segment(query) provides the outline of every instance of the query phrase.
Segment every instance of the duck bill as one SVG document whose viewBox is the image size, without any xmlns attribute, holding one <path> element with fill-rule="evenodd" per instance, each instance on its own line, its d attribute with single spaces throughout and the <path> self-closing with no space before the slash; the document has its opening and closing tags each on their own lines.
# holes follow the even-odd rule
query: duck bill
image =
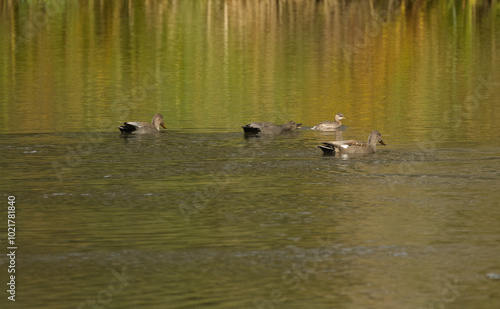
<svg viewBox="0 0 500 309">
<path fill-rule="evenodd" d="M 379 142 L 380 144 L 385 146 L 386 144 L 382 141 L 384 140 L 380 140 Z"/>
<path fill-rule="evenodd" d="M 166 127 L 163 123 L 159 124 L 165 129 L 166 129 Z"/>
</svg>

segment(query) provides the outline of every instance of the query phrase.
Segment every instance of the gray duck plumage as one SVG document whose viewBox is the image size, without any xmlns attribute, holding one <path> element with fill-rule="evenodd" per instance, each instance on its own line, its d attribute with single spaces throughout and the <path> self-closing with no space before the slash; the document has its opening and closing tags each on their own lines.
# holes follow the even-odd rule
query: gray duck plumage
<svg viewBox="0 0 500 309">
<path fill-rule="evenodd" d="M 122 134 L 147 134 L 158 133 L 160 129 L 160 126 L 166 129 L 163 120 L 163 116 L 160 114 L 155 114 L 152 119 L 151 123 L 143 122 L 126 122 L 121 126 L 118 127 Z"/>
<path fill-rule="evenodd" d="M 301 125 L 289 120 L 288 122 L 282 125 L 277 125 L 273 123 L 269 122 L 253 122 L 242 127 L 245 133 L 250 134 L 259 134 L 257 133 L 266 134 L 278 134 L 297 129 Z"/>
<path fill-rule="evenodd" d="M 317 147 L 321 149 L 325 155 L 348 154 L 361 154 L 376 153 L 376 144 L 379 143 L 382 145 L 386 145 L 383 141 L 381 135 L 377 130 L 373 130 L 369 135 L 368 140 L 366 144 L 355 140 L 339 141 L 325 142 L 318 146 Z"/>
<path fill-rule="evenodd" d="M 335 116 L 335 121 L 324 121 L 320 123 L 313 127 L 312 126 L 312 130 L 323 131 L 334 131 L 339 129 L 342 125 L 341 121 L 339 120 L 346 119 L 342 113 L 337 113 Z"/>
</svg>

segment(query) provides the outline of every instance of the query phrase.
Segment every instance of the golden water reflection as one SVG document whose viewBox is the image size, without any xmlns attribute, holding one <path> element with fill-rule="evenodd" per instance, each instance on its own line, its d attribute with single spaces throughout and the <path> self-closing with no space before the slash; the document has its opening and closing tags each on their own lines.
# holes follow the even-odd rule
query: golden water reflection
<svg viewBox="0 0 500 309">
<path fill-rule="evenodd" d="M 322 1 L 318 2 L 294 1 L 195 1 L 186 3 L 175 1 L 123 2 L 92 1 L 84 2 L 38 2 L 21 5 L 7 0 L 1 5 L 0 40 L 2 121 L 1 130 L 6 133 L 34 132 L 111 131 L 124 120 L 148 120 L 155 112 L 163 112 L 169 128 L 191 128 L 205 130 L 238 131 L 241 124 L 261 120 L 281 122 L 292 120 L 311 126 L 323 120 L 331 120 L 336 112 L 343 112 L 348 118 L 346 125 L 368 132 L 375 127 L 382 132 L 400 132 L 403 138 L 428 138 L 429 134 L 420 127 L 443 127 L 455 125 L 457 116 L 462 126 L 495 130 L 500 112 L 493 95 L 486 95 L 475 105 L 459 105 L 480 86 L 479 77 L 494 81 L 500 80 L 497 52 L 499 45 L 497 5 L 491 6 L 485 1 L 448 4 L 444 1 L 378 1 L 371 5 L 365 2 Z"/>
</svg>

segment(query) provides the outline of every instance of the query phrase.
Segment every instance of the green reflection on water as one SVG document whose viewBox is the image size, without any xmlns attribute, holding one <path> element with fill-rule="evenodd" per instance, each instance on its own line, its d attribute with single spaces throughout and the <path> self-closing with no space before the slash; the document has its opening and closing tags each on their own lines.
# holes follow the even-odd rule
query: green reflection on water
<svg viewBox="0 0 500 309">
<path fill-rule="evenodd" d="M 487 132 L 498 127 L 495 120 L 499 114 L 496 96 L 487 96 L 469 111 L 456 102 L 462 102 L 478 88 L 478 77 L 499 81 L 497 56 L 498 44 L 498 6 L 489 7 L 486 2 L 460 4 L 442 1 L 426 2 L 377 2 L 373 7 L 357 1 L 346 5 L 336 1 L 308 2 L 256 2 L 252 4 L 212 1 L 132 3 L 120 2 L 38 2 L 19 4 L 7 1 L 1 6 L 3 16 L 0 29 L 1 92 L 2 126 L 3 133 L 40 132 L 111 131 L 123 121 L 148 121 L 154 113 L 162 111 L 170 128 L 193 128 L 197 130 L 238 131 L 240 125 L 257 120 L 282 122 L 294 120 L 308 126 L 331 119 L 336 112 L 343 112 L 348 118 L 346 125 L 368 131 L 375 128 L 382 132 L 400 131 L 404 138 L 429 138 L 423 127 L 455 125 L 455 119 L 443 115 L 454 108 L 463 109 L 458 114 L 466 128 L 482 127 Z"/>
</svg>

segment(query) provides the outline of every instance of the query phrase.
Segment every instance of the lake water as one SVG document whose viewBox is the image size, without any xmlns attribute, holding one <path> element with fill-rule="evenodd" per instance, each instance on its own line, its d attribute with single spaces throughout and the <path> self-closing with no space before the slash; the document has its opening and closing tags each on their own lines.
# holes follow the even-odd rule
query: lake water
<svg viewBox="0 0 500 309">
<path fill-rule="evenodd" d="M 500 55 L 500 5 L 493 1 L 321 1 L 112 1 L 4 1 L 0 3 L 0 183 L 2 203 L 1 230 L 7 230 L 9 196 L 16 196 L 16 302 L 9 301 L 7 291 L 1 292 L 0 308 L 500 308 L 500 299 Z M 379 130 L 387 146 L 379 146 L 376 154 L 359 157 L 323 157 L 316 145 L 339 138 L 336 132 L 317 132 L 309 129 L 320 121 L 332 120 L 339 111 L 346 116 L 341 138 L 366 141 L 370 130 Z M 304 124 L 300 130 L 276 136 L 245 137 L 240 126 L 256 120 L 282 123 L 291 120 Z M 125 121 L 148 121 L 158 112 L 163 114 L 167 129 L 154 136 L 121 137 L 117 127 Z M 0 240 L 0 277 L 5 286 L 10 281 L 7 233 Z"/>
</svg>

